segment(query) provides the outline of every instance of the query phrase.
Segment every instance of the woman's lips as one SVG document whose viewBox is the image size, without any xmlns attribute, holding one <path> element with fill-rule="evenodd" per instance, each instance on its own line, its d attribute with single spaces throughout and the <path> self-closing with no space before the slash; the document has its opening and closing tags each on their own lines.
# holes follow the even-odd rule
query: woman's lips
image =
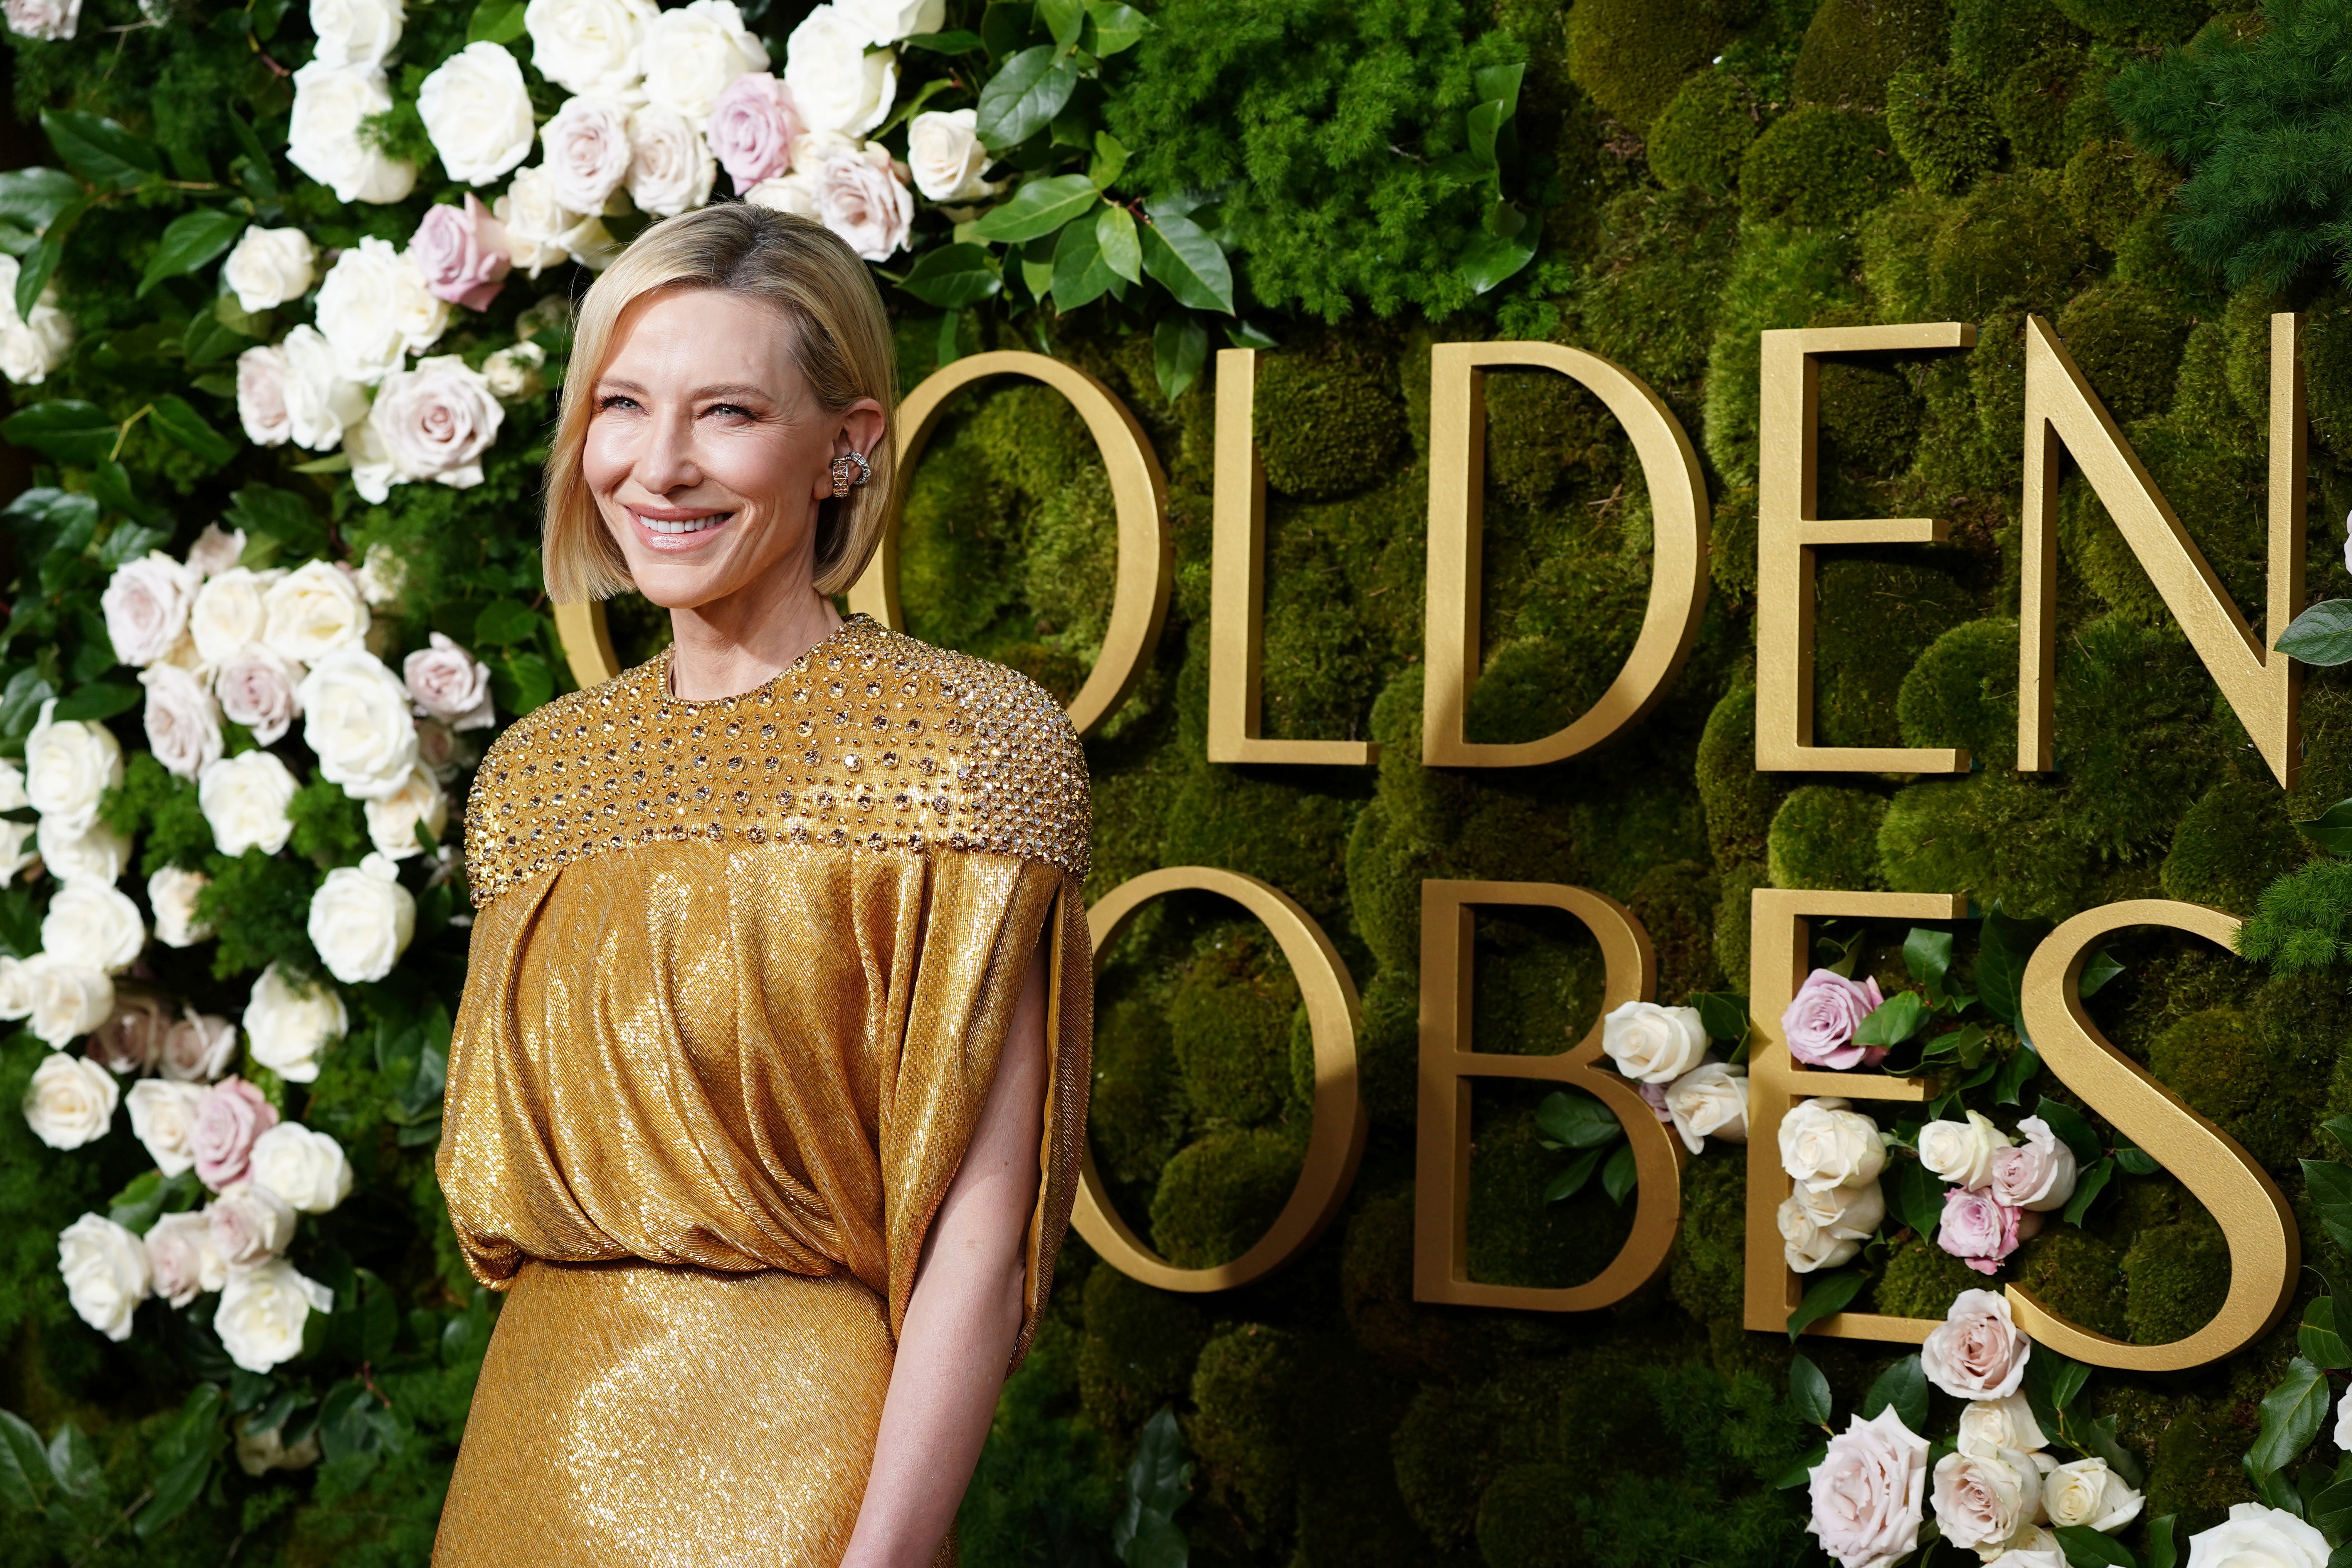
<svg viewBox="0 0 2352 1568">
<path fill-rule="evenodd" d="M 656 551 L 682 551 L 698 547 L 733 518 L 734 512 L 678 509 L 630 509 L 629 515 L 642 543 Z"/>
</svg>

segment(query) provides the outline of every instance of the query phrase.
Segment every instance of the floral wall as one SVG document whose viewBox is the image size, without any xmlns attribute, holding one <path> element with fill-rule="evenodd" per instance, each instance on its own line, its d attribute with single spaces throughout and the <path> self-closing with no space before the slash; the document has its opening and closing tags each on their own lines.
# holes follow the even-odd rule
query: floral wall
<svg viewBox="0 0 2352 1568">
<path fill-rule="evenodd" d="M 577 294 L 650 219 L 736 195 L 820 218 L 871 262 L 898 326 L 902 387 L 967 353 L 1021 347 L 1084 364 L 1133 408 L 1168 470 L 1176 595 L 1154 665 L 1094 738 L 1096 895 L 1156 866 L 1224 865 L 1277 884 L 1323 923 L 1360 989 L 1369 1149 L 1338 1221 L 1290 1268 L 1219 1296 L 1159 1293 L 1070 1247 L 1049 1325 L 1007 1393 L 961 1525 L 971 1563 L 1547 1564 L 1900 1560 L 1930 1542 L 2153 1568 L 2231 1545 L 2317 1568 L 2351 1523 L 2332 1407 L 2351 1353 L 2332 1325 L 2352 1206 L 2344 878 L 2323 812 L 2352 791 L 2352 685 L 2310 672 L 2298 788 L 2278 789 L 2095 497 L 2071 480 L 2062 503 L 2055 773 L 2013 767 L 2023 318 L 2050 321 L 2244 613 L 2262 614 L 2269 313 L 2305 312 L 2315 597 L 2352 593 L 2337 519 L 2352 503 L 2352 307 L 2345 291 L 2339 10 L 2178 0 L 463 0 L 5 1 L 18 134 L 0 196 L 0 374 L 9 381 L 0 753 L 0 1562 L 423 1563 L 496 1305 L 458 1263 L 430 1168 L 469 909 L 455 843 L 471 765 L 496 730 L 571 683 L 539 581 L 536 494 Z M 1690 662 L 1656 710 L 1607 750 L 1538 770 L 1426 771 L 1418 763 L 1430 344 L 1543 337 L 1606 354 L 1655 388 L 1699 447 L 1715 509 L 1711 603 Z M 1419 883 L 1431 876 L 1560 881 L 1624 900 L 1656 944 L 1660 1005 L 1612 1020 L 1610 1053 L 1696 1147 L 1671 1266 L 1632 1301 L 1577 1317 L 1416 1305 L 1411 1292 Z M 1189 1267 L 1234 1258 L 1262 1232 L 1300 1166 L 1313 1075 L 1298 989 L 1266 935 L 1213 898 L 1162 900 L 1108 959 L 1091 1132 L 1114 1201 L 1162 1255 Z M 2228 1249 L 2202 1205 L 2044 1070 L 2016 1027 L 2015 970 L 2057 918 L 2137 895 L 2257 913 L 2243 956 L 2152 929 L 2111 941 L 2086 987 L 2101 1029 L 2247 1149 L 2291 1199 L 2312 1264 L 2282 1325 L 2234 1359 L 2181 1374 L 2091 1373 L 2021 1342 L 1977 1291 L 2016 1281 L 2081 1325 L 2151 1344 L 2202 1323 L 2228 1287 Z M 1045 388 L 999 382 L 961 395 L 910 479 L 901 571 L 909 629 L 1074 692 L 1099 649 L 1116 564 L 1109 486 L 1081 423 Z M 1557 377 L 1498 372 L 1488 383 L 1485 642 L 1471 738 L 1535 739 L 1589 706 L 1634 642 L 1649 583 L 1650 503 L 1626 444 L 1594 401 Z M 1948 543 L 1827 552 L 1818 581 L 1816 739 L 1832 745 L 1965 745 L 1980 766 L 1958 778 L 1759 775 L 1753 766 L 1758 331 L 1931 319 L 1978 323 L 1971 353 L 1841 358 L 1822 372 L 1823 516 L 1947 516 Z M 1790 1037 L 1827 1068 L 1913 1072 L 1935 1086 L 1919 1115 L 1801 1112 L 1781 1244 L 1813 1296 L 1952 1323 L 1925 1350 L 1741 1330 L 1748 894 L 1767 886 L 1965 891 L 1969 921 L 1823 925 Z M 1597 1273 L 1631 1223 L 1623 1135 L 1594 1101 L 1498 1079 L 1476 1095 L 1468 1251 L 1476 1279 L 1564 1286 Z M 1381 742 L 1373 769 L 1228 768 L 1205 762 L 1212 349 L 1261 347 L 1255 431 L 1268 481 L 1265 732 Z M 1478 919 L 1474 1031 L 1483 1051 L 1554 1053 L 1594 1023 L 1600 955 L 1572 922 L 1497 910 Z M 662 617 L 633 599 L 611 612 L 625 659 L 659 648 Z"/>
</svg>

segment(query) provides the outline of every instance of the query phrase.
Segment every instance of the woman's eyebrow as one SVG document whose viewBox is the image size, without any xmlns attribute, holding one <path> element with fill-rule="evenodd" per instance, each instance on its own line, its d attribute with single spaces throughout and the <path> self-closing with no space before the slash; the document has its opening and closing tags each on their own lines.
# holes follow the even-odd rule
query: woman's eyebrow
<svg viewBox="0 0 2352 1568">
<path fill-rule="evenodd" d="M 698 388 L 693 395 L 696 400 L 718 397 L 746 397 L 765 401 L 771 400 L 771 395 L 766 389 L 748 384 L 722 384 Z"/>
</svg>

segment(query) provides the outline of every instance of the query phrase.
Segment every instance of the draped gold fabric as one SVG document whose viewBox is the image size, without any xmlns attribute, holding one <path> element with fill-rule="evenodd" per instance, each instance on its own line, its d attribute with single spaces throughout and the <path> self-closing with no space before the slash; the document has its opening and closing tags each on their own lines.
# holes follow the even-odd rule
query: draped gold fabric
<svg viewBox="0 0 2352 1568">
<path fill-rule="evenodd" d="M 550 705 L 509 729 L 484 762 L 467 816 L 468 871 L 478 906 L 466 994 L 452 1045 L 439 1170 L 457 1237 L 477 1278 L 510 1294 L 494 1333 L 436 1546 L 436 1563 L 835 1563 L 854 1524 L 922 1240 L 975 1131 L 1026 971 L 1042 940 L 1050 960 L 1049 1081 L 1021 1346 L 1042 1310 L 1076 1183 L 1088 1075 L 1092 973 L 1081 901 L 1087 818 L 1083 757 L 1052 700 L 1016 675 L 891 634 L 859 617 L 756 692 L 700 704 L 668 700 L 664 660 Z"/>
</svg>

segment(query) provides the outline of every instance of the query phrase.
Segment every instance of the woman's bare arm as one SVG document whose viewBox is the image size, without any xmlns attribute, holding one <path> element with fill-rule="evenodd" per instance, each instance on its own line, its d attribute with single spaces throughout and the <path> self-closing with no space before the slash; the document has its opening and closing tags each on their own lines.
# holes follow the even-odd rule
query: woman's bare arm
<svg viewBox="0 0 2352 1568">
<path fill-rule="evenodd" d="M 953 1520 L 983 1443 L 1023 1320 L 1026 1228 L 1036 1203 L 1045 1081 L 1046 949 L 1050 928 L 1023 985 L 993 1083 L 968 1152 L 934 1219 L 921 1255 L 879 1426 L 873 1468 L 843 1568 L 929 1568 Z"/>
</svg>

